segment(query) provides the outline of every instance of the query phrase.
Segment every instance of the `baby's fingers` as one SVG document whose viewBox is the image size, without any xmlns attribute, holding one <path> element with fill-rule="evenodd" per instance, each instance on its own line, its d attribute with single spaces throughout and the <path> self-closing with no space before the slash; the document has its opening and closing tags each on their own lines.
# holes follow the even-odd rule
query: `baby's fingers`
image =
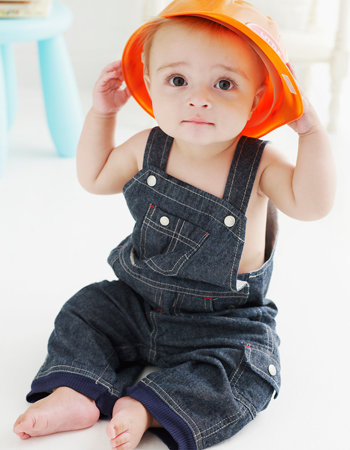
<svg viewBox="0 0 350 450">
<path fill-rule="evenodd" d="M 104 67 L 104 68 L 101 73 L 101 75 L 112 72 L 113 73 L 121 74 L 122 72 L 121 65 L 121 61 L 119 60 L 111 63 Z"/>
<path fill-rule="evenodd" d="M 102 74 L 97 83 L 97 85 L 102 86 L 104 86 L 108 84 L 112 84 L 117 88 L 119 88 L 123 82 L 123 78 L 121 74 L 116 74 L 112 72 Z"/>
<path fill-rule="evenodd" d="M 300 85 L 298 78 L 296 74 L 296 72 L 293 65 L 289 62 L 285 64 L 287 65 L 287 66 L 293 76 L 293 77 L 297 84 L 299 90 L 302 96 L 303 97 L 304 97 L 304 93 L 301 86 Z"/>
<path fill-rule="evenodd" d="M 107 86 L 112 87 L 115 89 L 119 89 L 121 85 L 122 85 L 124 80 L 123 77 L 121 70 L 115 69 L 117 70 L 112 70 L 110 69 L 109 71 L 103 70 L 99 78 L 96 83 L 95 88 L 98 90 L 103 89 Z"/>
</svg>

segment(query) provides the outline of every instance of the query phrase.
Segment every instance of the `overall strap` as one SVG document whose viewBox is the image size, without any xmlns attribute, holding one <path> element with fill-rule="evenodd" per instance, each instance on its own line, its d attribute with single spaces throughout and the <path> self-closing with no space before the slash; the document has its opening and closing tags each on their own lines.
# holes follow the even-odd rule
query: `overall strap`
<svg viewBox="0 0 350 450">
<path fill-rule="evenodd" d="M 154 166 L 164 171 L 165 171 L 171 147 L 173 142 L 173 138 L 164 133 L 159 127 L 154 127 L 151 131 L 148 138 L 144 153 L 143 168 Z"/>
<path fill-rule="evenodd" d="M 245 214 L 259 165 L 265 146 L 268 142 L 259 139 L 242 136 L 238 142 L 232 162 L 227 181 L 223 198 Z"/>
</svg>

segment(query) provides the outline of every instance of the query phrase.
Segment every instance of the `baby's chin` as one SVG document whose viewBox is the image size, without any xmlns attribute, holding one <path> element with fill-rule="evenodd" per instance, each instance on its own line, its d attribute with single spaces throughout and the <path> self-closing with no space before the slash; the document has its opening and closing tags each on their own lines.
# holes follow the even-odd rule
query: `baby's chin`
<svg viewBox="0 0 350 450">
<path fill-rule="evenodd" d="M 240 136 L 243 129 L 242 127 L 230 127 L 229 130 L 221 130 L 215 123 L 197 122 L 185 121 L 180 123 L 177 127 L 173 127 L 170 129 L 163 129 L 164 132 L 176 140 L 185 142 L 191 145 L 202 146 L 211 146 L 217 144 L 229 143 L 239 136 Z"/>
</svg>

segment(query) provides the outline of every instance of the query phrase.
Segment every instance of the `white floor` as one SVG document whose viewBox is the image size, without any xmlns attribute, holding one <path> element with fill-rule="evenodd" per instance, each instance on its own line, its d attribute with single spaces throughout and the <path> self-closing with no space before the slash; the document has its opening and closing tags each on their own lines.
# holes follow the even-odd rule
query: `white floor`
<svg viewBox="0 0 350 450">
<path fill-rule="evenodd" d="M 77 184 L 74 160 L 57 158 L 46 127 L 40 92 L 34 90 L 20 92 L 20 107 L 18 119 L 11 133 L 10 152 L 7 167 L 0 180 L 0 297 L 1 301 L 0 330 L 2 414 L 0 424 L 0 448 L 6 450 L 32 449 L 101 450 L 110 448 L 105 432 L 106 422 L 100 422 L 88 430 L 20 441 L 12 432 L 12 423 L 27 406 L 25 397 L 32 379 L 45 356 L 46 344 L 55 316 L 64 302 L 79 288 L 93 281 L 114 277 L 106 261 L 109 250 L 131 231 L 132 221 L 121 196 L 100 197 L 88 194 Z M 339 180 L 337 201 L 332 214 L 323 220 L 305 224 L 280 215 L 281 229 L 274 276 L 270 292 L 280 308 L 278 330 L 281 337 L 281 353 L 283 365 L 283 385 L 278 399 L 252 423 L 236 436 L 217 447 L 223 449 L 258 450 L 350 450 L 348 418 L 349 392 L 349 286 L 349 194 L 350 140 L 344 136 L 348 132 L 347 121 L 343 119 L 339 136 L 333 138 Z M 274 139 L 293 156 L 295 139 L 291 132 L 286 129 L 275 134 Z M 132 104 L 120 123 L 119 140 L 133 132 L 130 117 L 135 120 Z M 148 433 L 140 444 L 139 449 L 164 449 L 165 445 Z M 84 109 L 88 103 L 84 96 Z"/>
</svg>

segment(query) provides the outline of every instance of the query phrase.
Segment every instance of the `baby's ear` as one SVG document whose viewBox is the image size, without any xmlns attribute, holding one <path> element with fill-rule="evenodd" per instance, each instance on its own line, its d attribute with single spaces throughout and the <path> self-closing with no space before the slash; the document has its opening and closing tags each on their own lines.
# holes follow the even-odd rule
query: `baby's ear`
<svg viewBox="0 0 350 450">
<path fill-rule="evenodd" d="M 268 85 L 264 84 L 263 85 L 259 87 L 255 95 L 252 106 L 251 113 L 253 113 L 257 107 L 261 99 L 265 93 Z"/>
<path fill-rule="evenodd" d="M 149 94 L 150 94 L 150 83 L 151 85 L 149 73 L 145 70 L 143 74 L 143 78 L 144 78 L 145 85 Z"/>
<path fill-rule="evenodd" d="M 141 58 L 143 65 L 144 69 L 143 72 L 143 76 L 146 88 L 147 88 L 148 93 L 150 93 L 150 78 L 148 68 L 146 65 L 145 59 L 145 55 L 142 51 Z"/>
</svg>

